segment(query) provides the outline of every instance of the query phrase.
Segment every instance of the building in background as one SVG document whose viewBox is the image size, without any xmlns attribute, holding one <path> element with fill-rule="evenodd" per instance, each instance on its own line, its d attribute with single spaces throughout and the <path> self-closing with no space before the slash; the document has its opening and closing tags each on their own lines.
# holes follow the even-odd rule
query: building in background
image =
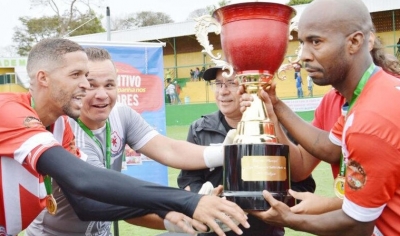
<svg viewBox="0 0 400 236">
<path fill-rule="evenodd" d="M 190 79 L 190 69 L 200 68 L 204 67 L 208 68 L 212 63 L 209 57 L 201 52 L 203 48 L 197 41 L 195 35 L 195 29 L 196 21 L 192 20 L 190 21 L 157 25 L 128 30 L 115 31 L 109 32 L 110 40 L 117 42 L 161 42 L 165 43 L 163 50 L 164 71 L 170 69 L 175 74 L 171 75 L 184 87 Z M 376 28 L 377 35 L 386 47 L 386 52 L 396 55 L 397 51 L 397 43 L 400 37 L 400 0 L 385 0 L 384 2 L 373 0 L 363 0 L 369 9 Z M 206 82 L 202 82 L 202 85 L 196 84 L 193 90 L 184 88 L 181 95 L 181 99 L 191 95 L 191 102 L 208 102 L 212 102 L 213 96 L 207 96 L 211 93 Z M 25 86 L 27 76 L 19 68 L 12 66 L 5 67 L 0 63 L 0 78 L 15 75 L 15 79 L 0 80 L 0 84 L 4 84 L 4 81 L 19 84 Z M 281 97 L 285 97 L 296 96 L 294 73 L 286 73 L 287 81 L 281 81 L 277 80 L 278 86 L 278 91 Z M 107 41 L 108 37 L 108 32 L 77 36 L 68 38 L 80 42 L 89 41 Z M 214 48 L 214 54 L 218 53 L 222 53 L 221 49 L 220 36 L 214 33 L 216 27 L 209 27 L 209 40 Z M 299 44 L 297 37 L 297 31 L 292 33 L 293 38 L 289 43 L 287 51 L 286 58 L 292 58 L 297 57 L 295 53 L 298 48 Z M 318 96 L 323 94 L 330 89 L 326 87 L 314 86 L 314 96 Z M 307 4 L 294 6 L 297 13 L 293 20 L 297 20 L 300 16 Z M 198 96 L 191 93 L 195 91 L 204 97 L 197 101 L 192 98 Z M 302 71 L 302 77 L 306 78 L 306 72 Z M 285 59 L 284 63 L 289 62 Z M 0 61 L 5 60 L 0 58 Z"/>
</svg>

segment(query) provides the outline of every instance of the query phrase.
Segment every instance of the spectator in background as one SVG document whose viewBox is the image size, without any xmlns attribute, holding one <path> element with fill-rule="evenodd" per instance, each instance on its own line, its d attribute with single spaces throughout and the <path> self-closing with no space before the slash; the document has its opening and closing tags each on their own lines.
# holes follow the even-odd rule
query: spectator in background
<svg viewBox="0 0 400 236">
<path fill-rule="evenodd" d="M 293 68 L 295 72 L 294 74 L 294 78 L 296 81 L 297 96 L 298 98 L 302 98 L 303 96 L 302 84 L 303 84 L 301 75 L 301 71 L 302 65 L 298 62 L 297 62 L 293 64 Z"/>
<path fill-rule="evenodd" d="M 297 76 L 299 76 L 301 77 L 301 71 L 302 65 L 298 62 L 297 62 L 293 64 L 293 68 L 295 72 L 294 77 L 296 80 Z"/>
<path fill-rule="evenodd" d="M 190 80 L 193 81 L 194 81 L 194 73 L 195 73 L 192 68 L 191 70 L 190 68 Z"/>
<path fill-rule="evenodd" d="M 181 91 L 181 87 L 179 83 L 177 83 L 176 79 L 174 82 L 175 89 L 175 93 L 176 99 L 177 104 L 181 104 L 181 101 L 179 96 Z"/>
<path fill-rule="evenodd" d="M 199 80 L 200 82 L 203 78 L 205 70 L 205 67 L 202 67 L 201 71 L 199 73 Z"/>
<path fill-rule="evenodd" d="M 301 72 L 295 72 L 296 78 L 295 76 L 296 81 L 297 97 L 299 98 L 303 98 L 303 94 L 302 83 L 303 85 L 302 79 L 300 73 Z"/>
<path fill-rule="evenodd" d="M 308 94 L 309 97 L 313 97 L 313 82 L 311 77 L 309 76 L 307 76 L 307 80 Z"/>
<path fill-rule="evenodd" d="M 165 79 L 168 81 L 166 82 L 170 82 L 172 78 L 172 71 L 169 69 L 167 69 L 165 75 Z"/>
<path fill-rule="evenodd" d="M 176 103 L 176 99 L 175 86 L 173 83 L 173 81 L 169 81 L 169 84 L 166 89 L 166 94 L 168 95 L 170 102 L 170 104 L 174 104 Z"/>
<path fill-rule="evenodd" d="M 194 72 L 194 81 L 198 81 L 199 79 L 199 77 L 200 71 L 198 67 L 197 66 Z"/>
</svg>

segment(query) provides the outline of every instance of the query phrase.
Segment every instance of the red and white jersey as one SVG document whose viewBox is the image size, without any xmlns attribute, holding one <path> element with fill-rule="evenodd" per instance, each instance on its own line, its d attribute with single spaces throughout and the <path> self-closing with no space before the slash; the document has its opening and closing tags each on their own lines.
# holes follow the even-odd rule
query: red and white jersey
<svg viewBox="0 0 400 236">
<path fill-rule="evenodd" d="M 0 235 L 13 235 L 17 234 L 29 225 L 45 206 L 45 202 L 46 192 L 42 176 L 36 171 L 36 164 L 41 154 L 49 148 L 60 145 L 53 135 L 44 127 L 39 119 L 37 114 L 31 107 L 31 98 L 30 94 L 19 93 L 2 93 L 0 96 L 0 109 L 2 112 L 0 130 L 0 174 L 1 178 L 0 199 Z M 58 134 L 59 140 L 63 141 L 65 147 L 69 148 L 72 153 L 75 148 L 73 144 L 73 134 L 69 127 L 70 132 L 65 132 L 65 134 Z"/>
<path fill-rule="evenodd" d="M 400 80 L 380 70 L 369 79 L 355 104 L 345 119 L 340 119 L 331 132 L 331 136 L 342 141 L 342 150 L 346 166 L 346 175 L 345 196 L 342 210 L 353 219 L 363 222 L 376 221 L 375 235 L 400 235 L 400 224 L 398 224 L 400 217 L 400 120 L 400 107 L 396 101 L 400 101 Z"/>
<path fill-rule="evenodd" d="M 342 106 L 345 102 L 345 98 L 335 89 L 331 89 L 327 94 L 325 94 L 319 105 L 315 111 L 313 120 L 312 125 L 318 128 L 326 131 L 330 131 L 333 127 L 341 115 L 341 110 Z M 335 179 L 339 172 L 339 164 L 331 164 L 332 172 Z M 341 140 L 339 140 L 339 143 L 334 144 L 341 146 Z"/>
</svg>

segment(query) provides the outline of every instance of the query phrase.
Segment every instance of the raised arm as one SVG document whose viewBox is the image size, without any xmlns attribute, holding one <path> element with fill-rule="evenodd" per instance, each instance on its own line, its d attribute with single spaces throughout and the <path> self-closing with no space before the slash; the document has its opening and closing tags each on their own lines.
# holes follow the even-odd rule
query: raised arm
<svg viewBox="0 0 400 236">
<path fill-rule="evenodd" d="M 237 205 L 233 203 L 215 196 L 203 196 L 183 190 L 165 187 L 160 185 L 150 183 L 129 177 L 115 171 L 111 171 L 95 167 L 81 161 L 60 147 L 51 147 L 42 154 L 37 163 L 37 168 L 40 173 L 47 174 L 51 176 L 64 188 L 73 193 L 111 204 L 128 206 L 133 207 L 138 206 L 148 209 L 155 209 L 171 211 L 175 210 L 183 213 L 206 224 L 215 229 L 218 234 L 225 235 L 214 220 L 219 219 L 240 235 L 241 231 L 237 226 L 229 217 L 225 217 L 221 212 L 223 212 L 231 216 L 239 222 L 248 227 L 245 214 Z M 79 175 L 79 181 L 75 178 Z"/>
<path fill-rule="evenodd" d="M 261 91 L 261 96 L 265 103 L 270 102 L 274 109 L 275 113 L 279 120 L 279 121 L 298 142 L 303 148 L 313 156 L 329 163 L 337 163 L 339 160 L 341 151 L 340 147 L 332 143 L 329 139 L 329 132 L 317 128 L 305 121 L 294 112 L 281 100 L 276 95 L 276 84 L 273 84 L 265 90 Z"/>
<path fill-rule="evenodd" d="M 341 149 L 329 140 L 329 133 L 319 129 L 306 122 L 294 112 L 282 101 L 276 97 L 275 90 L 275 83 L 266 91 L 261 91 L 261 97 L 263 100 L 270 118 L 274 123 L 279 143 L 288 145 L 290 149 L 291 172 L 292 180 L 297 181 L 304 179 L 311 173 L 321 160 L 333 163 L 339 162 Z M 249 95 L 244 93 L 242 96 L 241 108 L 242 112 L 251 104 L 252 99 Z M 282 124 L 292 136 L 300 145 L 297 145 L 290 141 L 281 127 Z M 245 91 L 241 90 L 242 94 Z"/>
</svg>

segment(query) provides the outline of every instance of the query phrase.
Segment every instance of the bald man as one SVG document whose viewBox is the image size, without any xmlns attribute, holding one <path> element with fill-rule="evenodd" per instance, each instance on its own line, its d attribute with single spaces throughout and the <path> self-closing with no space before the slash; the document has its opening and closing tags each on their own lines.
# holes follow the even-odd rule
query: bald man
<svg viewBox="0 0 400 236">
<path fill-rule="evenodd" d="M 328 145 L 325 150 L 314 149 L 313 156 L 322 156 L 321 152 L 331 153 L 332 161 L 338 158 L 337 151 L 343 155 L 343 166 L 346 171 L 344 182 L 345 187 L 343 204 L 341 209 L 318 215 L 296 215 L 284 204 L 275 200 L 268 192 L 264 192 L 264 197 L 273 206 L 269 211 L 252 213 L 268 223 L 292 228 L 296 230 L 322 235 L 400 235 L 400 227 L 397 222 L 400 217 L 400 143 L 400 126 L 397 120 L 400 115 L 400 108 L 393 101 L 400 99 L 400 81 L 380 68 L 374 65 L 369 49 L 368 40 L 373 29 L 372 21 L 368 10 L 361 0 L 315 0 L 304 11 L 299 22 L 299 38 L 303 48 L 300 56 L 309 75 L 317 85 L 331 85 L 343 95 L 347 103 L 343 108 L 344 112 L 328 135 L 320 132 L 306 132 L 295 128 L 288 130 L 296 140 L 302 140 L 302 145 L 307 149 L 313 150 L 314 146 L 330 142 L 338 146 Z M 292 116 L 285 116 L 285 109 L 282 109 L 282 101 L 276 97 L 275 89 L 262 92 L 262 96 L 268 105 L 272 105 L 278 117 L 285 117 L 279 121 L 285 126 L 296 118 Z"/>
</svg>

